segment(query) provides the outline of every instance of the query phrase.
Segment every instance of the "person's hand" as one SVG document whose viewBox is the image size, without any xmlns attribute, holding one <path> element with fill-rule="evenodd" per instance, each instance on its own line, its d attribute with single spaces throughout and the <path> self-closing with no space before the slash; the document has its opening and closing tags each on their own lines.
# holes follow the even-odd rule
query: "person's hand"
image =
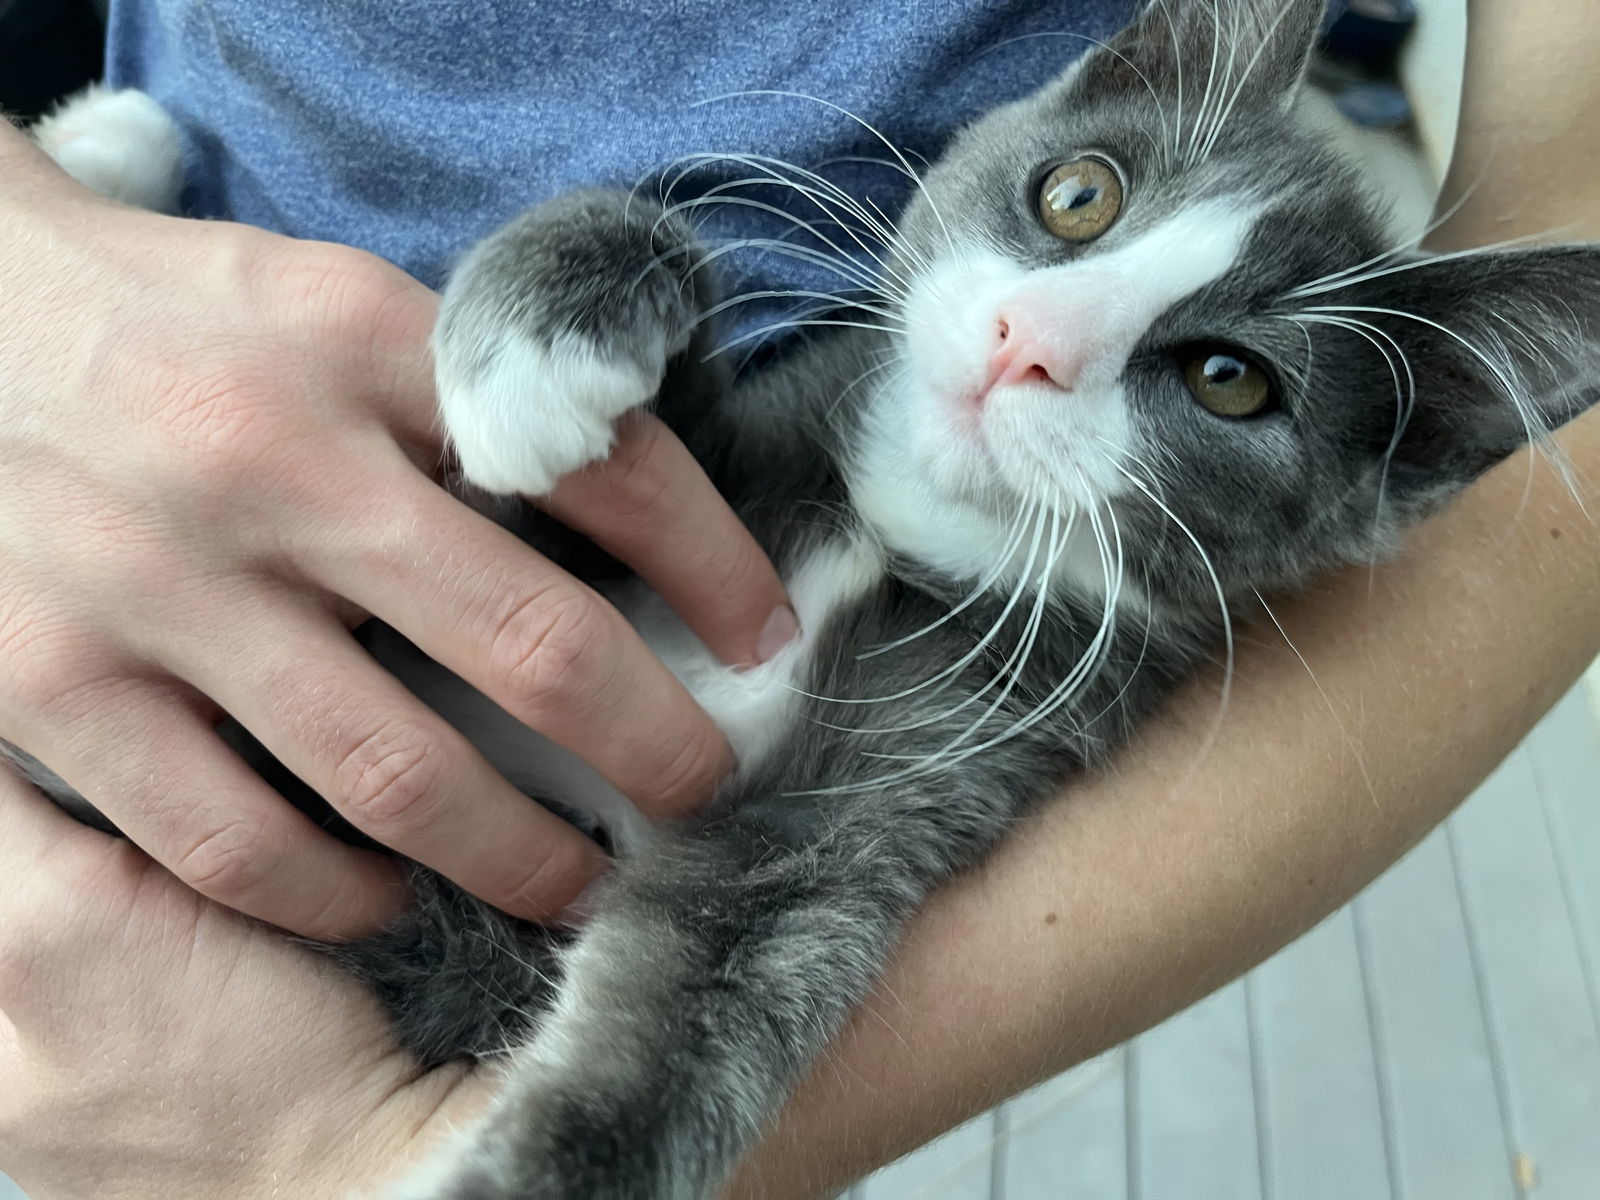
<svg viewBox="0 0 1600 1200">
<path fill-rule="evenodd" d="M 524 721 L 580 754 L 651 815 L 674 815 L 703 797 L 729 763 L 723 737 L 615 611 L 584 586 L 437 487 L 428 474 L 439 462 L 428 339 L 437 297 L 379 259 L 346 248 L 295 241 L 234 225 L 173 220 L 112 205 L 76 187 L 9 129 L 0 129 L 0 706 L 0 735 L 52 767 L 177 877 L 225 905 L 315 938 L 359 935 L 391 917 L 401 893 L 388 860 L 339 844 L 278 798 L 213 733 L 220 712 L 230 714 L 358 828 L 497 905 L 534 920 L 558 917 L 604 867 L 594 845 L 501 780 L 468 742 L 371 662 L 346 633 L 366 613 L 379 616 Z M 617 553 L 658 586 L 725 662 L 754 662 L 785 597 L 775 572 L 680 444 L 651 419 L 629 425 L 608 465 L 564 481 L 545 507 Z"/>
<path fill-rule="evenodd" d="M 487 1099 L 487 1082 L 456 1066 L 421 1075 L 412 1060 L 394 1048 L 385 1019 L 366 989 L 280 934 L 221 909 L 179 883 L 129 844 L 77 825 L 0 766 L 0 1166 L 35 1200 L 154 1200 L 162 1198 L 338 1200 L 398 1176 L 456 1123 L 468 1120 Z"/>
</svg>

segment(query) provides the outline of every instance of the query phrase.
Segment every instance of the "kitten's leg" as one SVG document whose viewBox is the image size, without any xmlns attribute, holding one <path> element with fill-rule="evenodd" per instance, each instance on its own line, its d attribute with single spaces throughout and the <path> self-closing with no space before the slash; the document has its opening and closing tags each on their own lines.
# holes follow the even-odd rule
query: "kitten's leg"
<svg viewBox="0 0 1600 1200">
<path fill-rule="evenodd" d="M 831 814 L 818 800 L 787 796 L 715 816 L 620 865 L 594 920 L 565 959 L 566 982 L 537 1039 L 518 1059 L 495 1109 L 466 1145 L 394 1195 L 394 1200 L 698 1200 L 713 1196 L 795 1084 L 867 993 L 909 914 L 935 883 L 976 857 L 1000 835 L 1000 804 L 986 814 L 953 811 L 944 797 L 905 795 Z"/>
<path fill-rule="evenodd" d="M 706 303 L 701 254 L 684 222 L 664 214 L 661 205 L 620 192 L 588 192 L 565 196 L 524 214 L 471 250 L 447 285 L 434 340 L 442 417 L 468 482 L 493 493 L 548 493 L 560 477 L 609 453 L 614 419 L 654 399 L 673 359 L 687 351 Z"/>
<path fill-rule="evenodd" d="M 182 165 L 177 129 L 169 116 L 152 98 L 136 90 L 110 91 L 95 85 L 67 100 L 33 126 L 30 133 L 45 152 L 72 177 L 93 191 L 131 205 L 163 213 L 176 213 L 182 184 Z"/>
<path fill-rule="evenodd" d="M 355 942 L 314 947 L 370 986 L 391 1015 L 399 1043 L 429 1069 L 455 1059 L 495 1057 L 526 1041 L 541 1019 L 555 991 L 558 949 L 567 936 L 508 916 L 431 871 L 418 867 L 411 872 L 412 901 L 403 915 L 381 934 Z"/>
</svg>

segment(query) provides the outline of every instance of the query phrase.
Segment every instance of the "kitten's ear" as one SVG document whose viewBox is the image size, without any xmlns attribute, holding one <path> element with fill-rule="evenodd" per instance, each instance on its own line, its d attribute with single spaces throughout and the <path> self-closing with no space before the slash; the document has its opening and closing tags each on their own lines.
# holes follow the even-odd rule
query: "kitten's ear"
<svg viewBox="0 0 1600 1200">
<path fill-rule="evenodd" d="M 1362 282 L 1305 299 L 1305 315 L 1364 338 L 1360 348 L 1346 341 L 1347 353 L 1362 355 L 1389 415 L 1388 396 L 1394 396 L 1407 417 L 1395 433 L 1388 484 L 1396 498 L 1408 492 L 1421 501 L 1456 490 L 1530 442 L 1551 433 L 1600 401 L 1600 247 L 1572 246 L 1417 259 Z M 1391 437 L 1386 422 L 1379 437 Z"/>
<path fill-rule="evenodd" d="M 1251 103 L 1288 104 L 1302 80 L 1321 31 L 1328 0 L 1149 0 L 1141 15 L 1107 45 L 1088 56 L 1072 80 L 1078 88 L 1142 94 L 1148 87 L 1182 108 L 1184 123 L 1218 120 L 1229 107 Z"/>
</svg>

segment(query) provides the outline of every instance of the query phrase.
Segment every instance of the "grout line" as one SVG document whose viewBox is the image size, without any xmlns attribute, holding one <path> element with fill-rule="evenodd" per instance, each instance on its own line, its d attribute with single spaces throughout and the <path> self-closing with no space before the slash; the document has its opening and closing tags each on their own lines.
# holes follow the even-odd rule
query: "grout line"
<svg viewBox="0 0 1600 1200">
<path fill-rule="evenodd" d="M 1600 975 L 1589 951 L 1588 941 L 1583 932 L 1579 906 L 1568 857 L 1557 834 L 1565 829 L 1562 820 L 1553 807 L 1537 750 L 1541 739 L 1530 739 L 1528 752 L 1542 826 L 1551 851 L 1557 881 L 1566 911 L 1568 930 L 1587 993 L 1587 998 L 1596 1035 L 1600 1040 Z"/>
<path fill-rule="evenodd" d="M 992 1112 L 993 1122 L 989 1188 L 990 1200 L 1005 1200 L 1006 1186 L 1006 1168 L 1009 1157 L 1011 1126 L 1011 1101 L 996 1107 Z"/>
<path fill-rule="evenodd" d="M 1367 903 L 1365 896 L 1358 896 L 1350 906 L 1357 956 L 1357 967 L 1364 1000 L 1377 1091 L 1380 1123 L 1391 1200 L 1404 1200 L 1404 1189 L 1399 1167 L 1400 1160 L 1395 1113 L 1394 1084 L 1381 1005 L 1373 979 L 1371 933 L 1366 911 Z"/>
<path fill-rule="evenodd" d="M 1271 1143 L 1268 1116 L 1269 1111 L 1264 1059 L 1265 1055 L 1259 1023 L 1255 971 L 1244 978 L 1244 996 L 1257 1143 L 1257 1163 L 1260 1200 L 1276 1200 L 1272 1163 Z"/>
<path fill-rule="evenodd" d="M 1140 1200 L 1143 1191 L 1140 1166 L 1141 1156 L 1141 1126 L 1138 1107 L 1139 1089 L 1139 1043 L 1135 1040 L 1127 1043 L 1123 1065 L 1124 1104 L 1125 1194 L 1128 1200 Z"/>
<path fill-rule="evenodd" d="M 1498 1108 L 1500 1112 L 1507 1168 L 1515 1161 L 1522 1141 L 1510 1100 L 1510 1089 L 1504 1049 L 1499 1036 L 1478 937 L 1478 926 L 1467 898 L 1464 883 L 1456 816 L 1444 825 L 1456 895 L 1466 934 L 1468 956 L 1479 1005 Z M 1514 1194 L 1520 1197 L 1524 1194 L 1520 1186 L 1513 1182 Z"/>
<path fill-rule="evenodd" d="M 1597 736 L 1600 736 L 1600 659 L 1590 667 L 1584 678 L 1584 683 L 1589 703 L 1589 711 L 1594 723 Z"/>
</svg>

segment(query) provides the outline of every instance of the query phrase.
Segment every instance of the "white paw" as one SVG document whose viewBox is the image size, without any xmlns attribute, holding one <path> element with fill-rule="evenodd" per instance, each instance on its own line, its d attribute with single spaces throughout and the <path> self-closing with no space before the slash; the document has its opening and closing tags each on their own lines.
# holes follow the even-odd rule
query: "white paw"
<svg viewBox="0 0 1600 1200">
<path fill-rule="evenodd" d="M 650 400 L 660 384 L 629 359 L 601 358 L 587 339 L 567 333 L 543 345 L 514 332 L 500 332 L 470 347 L 458 346 L 459 338 L 434 337 L 440 409 L 445 430 L 458 455 L 465 479 L 490 493 L 536 495 L 547 494 L 564 475 L 609 456 L 615 419 Z"/>
<path fill-rule="evenodd" d="M 109 91 L 96 85 L 73 97 L 33 127 L 32 134 L 43 150 L 73 178 L 97 193 L 134 206 L 165 213 L 176 212 L 183 181 L 180 146 L 176 128 L 170 117 L 152 98 L 136 90 Z"/>
</svg>

